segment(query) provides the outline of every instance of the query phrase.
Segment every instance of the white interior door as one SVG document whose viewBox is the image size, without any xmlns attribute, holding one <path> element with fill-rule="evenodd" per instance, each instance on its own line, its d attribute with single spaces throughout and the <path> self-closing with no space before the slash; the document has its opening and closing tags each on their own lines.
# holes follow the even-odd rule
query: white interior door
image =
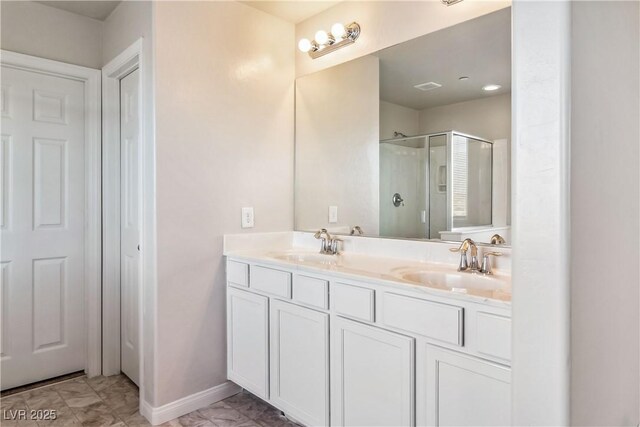
<svg viewBox="0 0 640 427">
<path fill-rule="evenodd" d="M 139 384 L 139 320 L 140 246 L 140 209 L 139 205 L 140 185 L 139 167 L 140 151 L 139 136 L 140 132 L 139 95 L 139 71 L 135 70 L 120 81 L 121 176 L 121 284 L 121 369 L 134 383 Z"/>
<path fill-rule="evenodd" d="M 2 372 L 1 387 L 5 389 L 85 369 L 86 356 L 84 311 L 85 219 L 85 124 L 84 83 L 77 81 L 3 66 L 1 100 L 2 119 L 0 191 L 1 261 L 1 349 L 0 364 Z"/>
</svg>

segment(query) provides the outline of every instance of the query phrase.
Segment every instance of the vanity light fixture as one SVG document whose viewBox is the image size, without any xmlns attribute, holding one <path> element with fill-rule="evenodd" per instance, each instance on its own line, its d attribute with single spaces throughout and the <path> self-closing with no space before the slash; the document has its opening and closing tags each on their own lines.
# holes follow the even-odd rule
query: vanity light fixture
<svg viewBox="0 0 640 427">
<path fill-rule="evenodd" d="M 484 86 L 481 88 L 485 91 L 493 91 L 497 90 L 501 88 L 501 85 L 495 84 L 488 84 Z"/>
<path fill-rule="evenodd" d="M 346 26 L 338 22 L 332 26 L 330 34 L 323 30 L 316 31 L 315 40 L 311 40 L 304 38 L 298 41 L 298 46 L 299 50 L 308 54 L 314 59 L 327 54 L 347 45 L 353 44 L 360 34 L 360 25 L 354 22 Z"/>
</svg>

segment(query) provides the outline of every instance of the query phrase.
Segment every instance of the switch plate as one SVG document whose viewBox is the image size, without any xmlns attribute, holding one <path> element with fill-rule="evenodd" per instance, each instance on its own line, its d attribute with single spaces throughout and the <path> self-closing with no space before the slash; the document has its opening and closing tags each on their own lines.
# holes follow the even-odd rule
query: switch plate
<svg viewBox="0 0 640 427">
<path fill-rule="evenodd" d="M 338 207 L 336 206 L 329 206 L 329 217 L 328 222 L 331 223 L 337 223 L 338 221 Z"/>
<path fill-rule="evenodd" d="M 244 228 L 253 228 L 254 226 L 254 211 L 253 207 L 244 207 L 242 208 L 242 212 L 241 227 Z"/>
</svg>

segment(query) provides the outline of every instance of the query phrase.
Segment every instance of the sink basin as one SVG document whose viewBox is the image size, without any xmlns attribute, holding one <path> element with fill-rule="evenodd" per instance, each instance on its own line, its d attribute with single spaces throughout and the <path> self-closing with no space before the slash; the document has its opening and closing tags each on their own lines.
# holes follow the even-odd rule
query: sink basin
<svg viewBox="0 0 640 427">
<path fill-rule="evenodd" d="M 451 289 L 480 289 L 484 290 L 496 288 L 500 286 L 492 280 L 482 276 L 473 274 L 460 274 L 439 272 L 427 271 L 420 271 L 402 274 L 401 277 L 405 280 L 418 283 L 427 284 L 433 286 Z"/>
<path fill-rule="evenodd" d="M 280 252 L 269 254 L 271 258 L 283 261 L 297 263 L 317 264 L 334 266 L 340 263 L 340 255 L 326 255 L 315 252 L 295 252 L 283 251 L 285 252 Z"/>
<path fill-rule="evenodd" d="M 509 292 L 510 287 L 508 279 L 502 276 L 484 275 L 478 273 L 434 271 L 423 270 L 421 271 L 412 271 L 398 274 L 400 278 L 406 281 L 418 284 L 422 284 L 430 287 L 449 290 L 455 292 L 465 293 L 502 292 Z"/>
</svg>

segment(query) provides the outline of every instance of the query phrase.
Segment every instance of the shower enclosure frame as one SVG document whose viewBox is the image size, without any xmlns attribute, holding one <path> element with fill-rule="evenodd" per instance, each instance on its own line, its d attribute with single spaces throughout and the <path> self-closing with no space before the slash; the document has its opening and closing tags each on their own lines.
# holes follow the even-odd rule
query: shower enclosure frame
<svg viewBox="0 0 640 427">
<path fill-rule="evenodd" d="M 447 231 L 457 231 L 462 229 L 483 228 L 488 228 L 493 227 L 493 223 L 494 179 L 493 174 L 494 170 L 494 141 L 490 140 L 470 134 L 453 130 L 444 131 L 415 135 L 392 138 L 378 141 L 380 144 L 385 143 L 393 143 L 415 139 L 424 138 L 426 151 L 425 156 L 425 167 L 424 173 L 426 174 L 425 199 L 425 209 L 427 213 L 427 219 L 425 223 L 426 231 L 429 240 L 440 240 L 442 239 L 432 237 L 430 227 L 431 221 L 430 202 L 430 169 L 431 165 L 430 140 L 431 137 L 446 136 L 446 160 L 447 168 L 446 211 Z M 491 170 L 490 181 L 490 211 L 489 215 L 492 220 L 487 224 L 482 224 L 466 227 L 462 227 L 454 228 L 453 203 L 453 195 L 452 190 L 453 174 L 452 161 L 453 136 L 457 136 L 490 144 L 490 166 Z"/>
</svg>

